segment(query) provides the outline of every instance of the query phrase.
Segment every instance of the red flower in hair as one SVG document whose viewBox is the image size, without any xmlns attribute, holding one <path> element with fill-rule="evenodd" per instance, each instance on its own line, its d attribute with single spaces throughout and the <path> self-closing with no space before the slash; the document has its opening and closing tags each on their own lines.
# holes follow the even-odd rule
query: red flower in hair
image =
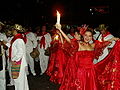
<svg viewBox="0 0 120 90">
<path fill-rule="evenodd" d="M 85 35 L 84 34 L 86 31 L 88 27 L 85 23 L 82 27 L 78 27 L 78 31 L 79 30 L 81 35 Z"/>
</svg>

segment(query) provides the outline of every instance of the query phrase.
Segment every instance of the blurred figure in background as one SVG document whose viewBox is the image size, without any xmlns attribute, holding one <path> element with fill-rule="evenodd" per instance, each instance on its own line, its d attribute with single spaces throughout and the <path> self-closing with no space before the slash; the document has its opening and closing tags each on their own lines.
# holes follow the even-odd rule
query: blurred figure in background
<svg viewBox="0 0 120 90">
<path fill-rule="evenodd" d="M 4 48 L 5 44 L 2 42 L 8 42 L 6 35 L 2 33 L 3 31 L 3 27 L 4 25 L 1 21 L 0 23 L 0 90 L 6 90 L 6 84 L 5 71 L 6 63 L 5 50 L 5 46 Z"/>
<path fill-rule="evenodd" d="M 37 39 L 35 35 L 32 31 L 31 28 L 25 28 L 25 33 L 24 34 L 26 38 L 26 59 L 28 64 L 30 68 L 30 70 L 33 76 L 37 76 L 36 75 L 34 67 L 34 60 L 30 55 L 30 54 L 37 46 Z M 27 75 L 29 75 L 28 68 L 27 70 Z"/>
<path fill-rule="evenodd" d="M 101 42 L 106 41 L 114 37 L 108 30 L 108 26 L 107 26 L 104 24 L 100 24 L 98 28 L 97 29 L 99 30 L 100 34 L 101 35 L 99 35 L 97 40 L 99 40 Z M 112 44 L 108 45 L 106 48 L 105 47 L 101 56 L 99 56 L 98 60 L 94 60 L 94 62 L 95 64 L 99 62 L 105 58 L 109 53 L 112 48 L 115 44 L 115 41 L 112 41 Z"/>
<path fill-rule="evenodd" d="M 49 49 L 51 41 L 51 35 L 47 32 L 46 25 L 43 25 L 41 29 L 41 33 L 40 31 L 39 36 L 37 36 L 38 44 L 38 49 L 40 53 L 39 57 L 40 61 L 41 74 L 40 74 L 41 76 L 44 72 L 45 73 L 46 70 L 48 66 L 49 55 L 44 54 L 47 52 L 49 52 Z"/>
</svg>

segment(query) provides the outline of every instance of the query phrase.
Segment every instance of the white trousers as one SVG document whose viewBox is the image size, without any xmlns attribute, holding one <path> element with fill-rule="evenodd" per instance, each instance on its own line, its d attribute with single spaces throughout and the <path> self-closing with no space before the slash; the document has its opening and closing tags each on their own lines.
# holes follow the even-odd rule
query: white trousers
<svg viewBox="0 0 120 90">
<path fill-rule="evenodd" d="M 0 72 L 0 90 L 6 90 L 6 83 L 5 72 L 5 68 L 1 71 Z"/>
<path fill-rule="evenodd" d="M 29 65 L 31 73 L 34 74 L 35 73 L 34 64 L 34 60 L 30 55 L 30 53 L 26 53 L 26 57 L 27 63 Z M 27 73 L 28 71 L 28 67 L 27 68 Z"/>
<path fill-rule="evenodd" d="M 11 86 L 12 85 L 14 85 L 14 84 L 11 73 L 11 64 L 9 60 L 6 62 L 8 63 L 7 66 L 8 64 L 7 69 L 9 73 L 10 81 Z"/>
<path fill-rule="evenodd" d="M 39 49 L 40 55 L 39 56 L 40 62 L 41 74 L 43 74 L 46 70 L 48 66 L 48 64 L 49 56 L 44 55 L 45 51 L 44 49 Z"/>
</svg>

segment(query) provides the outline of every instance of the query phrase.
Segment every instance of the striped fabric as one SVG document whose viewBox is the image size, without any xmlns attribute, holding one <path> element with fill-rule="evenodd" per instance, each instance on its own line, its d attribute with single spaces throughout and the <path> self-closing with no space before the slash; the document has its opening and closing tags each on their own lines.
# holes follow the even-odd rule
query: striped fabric
<svg viewBox="0 0 120 90">
<path fill-rule="evenodd" d="M 12 76 L 13 79 L 17 79 L 19 75 L 21 64 L 20 62 L 19 64 L 15 62 L 12 62 L 11 70 Z"/>
</svg>

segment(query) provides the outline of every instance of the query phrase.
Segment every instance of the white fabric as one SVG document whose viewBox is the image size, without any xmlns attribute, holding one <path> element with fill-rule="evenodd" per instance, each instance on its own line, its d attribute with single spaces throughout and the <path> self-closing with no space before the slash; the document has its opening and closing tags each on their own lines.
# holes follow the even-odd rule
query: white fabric
<svg viewBox="0 0 120 90">
<path fill-rule="evenodd" d="M 14 84 L 11 73 L 11 63 L 9 59 L 10 58 L 6 58 L 8 59 L 7 62 L 7 69 L 9 73 L 10 81 L 10 85 L 13 85 Z M 8 37 L 8 43 L 6 44 L 9 48 L 10 47 L 10 43 L 13 37 Z M 7 57 L 10 57 L 9 56 L 9 49 L 6 50 Z"/>
<path fill-rule="evenodd" d="M 51 39 L 52 41 L 50 34 L 48 33 L 44 35 L 45 39 L 45 48 L 42 47 L 41 49 L 40 47 L 40 43 L 38 43 L 38 49 L 40 53 L 39 57 L 40 61 L 40 66 L 42 75 L 46 70 L 48 65 L 49 56 L 47 56 L 43 53 L 45 53 L 45 49 L 48 49 L 46 48 L 50 47 Z M 38 36 L 37 39 L 38 40 L 40 41 L 42 37 L 43 36 Z"/>
<path fill-rule="evenodd" d="M 95 33 L 93 36 L 93 39 L 96 40 L 97 40 L 97 39 L 100 34 L 100 32 L 95 30 L 94 29 Z"/>
<path fill-rule="evenodd" d="M 108 48 L 112 48 L 115 44 L 115 41 L 113 41 L 112 44 L 108 45 L 103 51 L 103 54 L 100 56 L 99 56 L 98 60 L 94 60 L 94 64 L 98 63 L 99 62 L 105 58 L 109 53 L 109 52 Z M 104 36 L 104 41 L 106 41 L 114 37 L 114 36 L 110 34 L 108 35 L 105 37 Z M 102 41 L 102 34 L 101 34 L 98 39 L 100 41 Z"/>
<path fill-rule="evenodd" d="M 32 49 L 37 47 L 37 39 L 34 33 L 30 32 L 25 36 L 27 37 L 26 50 L 26 56 L 27 62 L 30 68 L 32 74 L 35 74 L 34 65 L 34 61 L 32 57 L 31 58 L 30 53 L 34 50 Z M 28 69 L 27 67 L 27 71 L 28 73 Z"/>
<path fill-rule="evenodd" d="M 27 77 L 25 70 L 26 66 L 27 66 L 26 57 L 26 49 L 24 41 L 22 39 L 18 39 L 14 41 L 12 45 L 12 51 L 11 60 L 14 61 L 18 61 L 22 60 L 21 63 L 20 71 L 19 76 L 17 79 L 14 79 L 15 90 L 29 90 L 28 84 Z"/>
<path fill-rule="evenodd" d="M 5 49 L 4 51 L 3 46 L 1 46 L 2 51 L 1 49 L 3 56 L 2 55 L 3 63 L 3 70 L 0 71 L 0 90 L 6 90 L 6 84 L 5 71 L 6 62 L 4 61 L 6 61 L 5 56 Z M 1 33 L 0 34 L 0 40 L 2 41 L 5 40 L 3 41 L 8 41 L 6 35 Z"/>
<path fill-rule="evenodd" d="M 1 45 L 1 47 L 3 55 L 2 57 L 3 61 L 3 70 L 0 71 L 0 90 L 6 90 L 6 84 L 5 71 L 5 66 L 6 64 L 5 59 L 6 61 L 5 56 L 5 51 Z"/>
</svg>

